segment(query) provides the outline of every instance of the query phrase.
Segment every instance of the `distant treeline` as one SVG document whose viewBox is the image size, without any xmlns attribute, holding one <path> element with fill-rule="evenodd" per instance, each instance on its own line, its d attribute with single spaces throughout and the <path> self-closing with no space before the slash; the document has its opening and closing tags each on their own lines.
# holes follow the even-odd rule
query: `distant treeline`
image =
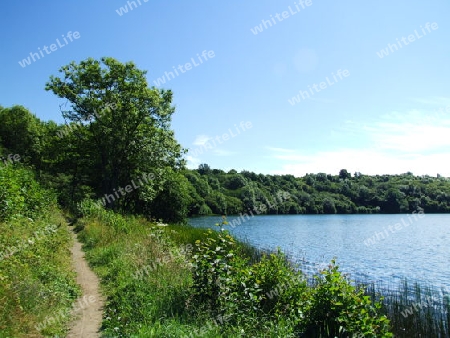
<svg viewBox="0 0 450 338">
<path fill-rule="evenodd" d="M 244 171 L 239 173 L 235 170 L 225 171 L 218 169 L 212 169 L 206 164 L 201 164 L 198 169 L 185 171 L 185 175 L 196 191 L 192 198 L 196 201 L 191 206 L 190 215 L 225 214 L 253 213 L 276 214 L 334 214 L 371 213 L 410 213 L 416 211 L 422 211 L 426 213 L 443 213 L 450 212 L 450 180 L 444 177 L 416 176 L 409 172 L 401 175 L 381 175 L 371 176 L 358 173 L 351 174 L 346 169 L 342 169 L 337 175 L 333 175 L 324 173 L 308 174 L 303 177 L 296 177 L 292 175 L 267 175 Z"/>
<path fill-rule="evenodd" d="M 378 213 L 409 213 L 421 210 L 426 213 L 450 213 L 450 180 L 444 177 L 416 176 L 412 174 L 370 176 L 359 173 L 352 174 L 343 169 L 335 175 L 323 173 L 308 174 L 303 177 L 296 177 L 292 175 L 267 175 L 244 171 L 212 169 L 206 164 L 201 164 L 196 170 L 186 169 L 185 164 L 176 153 L 180 148 L 170 134 L 163 145 L 148 144 L 145 150 L 131 148 L 125 144 L 119 147 L 122 125 L 107 131 L 94 129 L 99 122 L 94 121 L 89 124 L 78 124 L 68 132 L 68 125 L 41 121 L 24 107 L 16 106 L 9 108 L 0 107 L 0 170 L 6 167 L 30 167 L 44 186 L 56 192 L 61 206 L 71 208 L 86 198 L 94 199 L 105 208 L 131 214 L 141 214 L 148 217 L 173 222 L 181 221 L 189 216 L 219 214 L 327 214 Z M 138 136 L 133 136 L 127 141 L 133 146 L 141 144 Z M 144 174 L 151 178 L 145 181 L 139 180 Z M 172 150 L 170 157 L 166 155 L 172 146 Z"/>
</svg>

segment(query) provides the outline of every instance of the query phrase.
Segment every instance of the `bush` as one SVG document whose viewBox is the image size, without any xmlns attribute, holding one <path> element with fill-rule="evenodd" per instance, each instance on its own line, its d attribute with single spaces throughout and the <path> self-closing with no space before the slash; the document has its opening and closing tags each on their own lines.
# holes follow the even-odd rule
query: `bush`
<svg viewBox="0 0 450 338">
<path fill-rule="evenodd" d="M 124 216 L 115 212 L 111 210 L 105 210 L 101 205 L 101 204 L 90 199 L 86 199 L 77 204 L 77 217 L 94 217 L 98 219 L 108 225 L 112 227 L 116 230 L 123 233 L 128 233 L 130 229 L 129 228 L 127 221 Z M 81 231 L 84 227 L 84 222 L 77 222 L 77 231 Z"/>
<path fill-rule="evenodd" d="M 198 239 L 195 243 L 198 252 L 193 256 L 193 284 L 192 289 L 194 302 L 200 304 L 206 309 L 216 314 L 220 314 L 223 310 L 223 299 L 220 298 L 221 290 L 221 286 L 226 286 L 231 278 L 231 268 L 235 259 L 234 251 L 235 247 L 235 243 L 232 237 L 226 233 L 219 234 L 218 239 L 212 238 L 212 231 L 210 228 L 208 231 L 209 236 L 203 242 Z"/>
<path fill-rule="evenodd" d="M 228 232 L 222 229 L 217 235 L 211 230 L 207 231 L 209 235 L 205 240 L 196 242 L 197 252 L 192 258 L 193 273 L 192 302 L 200 306 L 201 311 L 210 313 L 212 317 L 226 318 L 226 326 L 238 326 L 248 330 L 263 330 L 263 325 L 272 325 L 281 321 L 285 323 L 283 327 L 289 326 L 292 332 L 299 318 L 303 318 L 303 313 L 298 311 L 308 294 L 306 282 L 301 273 L 294 271 L 283 253 L 279 252 L 268 255 L 263 255 L 259 262 L 251 264 L 250 256 L 243 254 L 242 244 L 240 247 Z M 227 224 L 225 220 L 222 224 Z"/>
<path fill-rule="evenodd" d="M 212 210 L 211 209 L 208 205 L 204 203 L 205 204 L 202 204 L 198 212 L 199 215 L 209 215 L 213 214 Z"/>
<path fill-rule="evenodd" d="M 210 229 L 209 235 L 205 240 L 196 242 L 197 251 L 193 258 L 193 275 L 192 300 L 203 311 L 226 319 L 226 325 L 240 327 L 246 330 L 254 330 L 262 332 L 269 327 L 283 326 L 283 332 L 311 337 L 393 337 L 389 330 L 389 320 L 381 312 L 381 302 L 374 301 L 364 293 L 364 289 L 354 287 L 339 271 L 334 261 L 316 280 L 316 285 L 309 287 L 303 274 L 291 265 L 284 254 L 280 252 L 265 255 L 256 263 L 250 265 L 250 259 L 237 249 L 237 244 L 227 231 L 222 229 L 215 237 Z M 222 225 L 228 224 L 224 219 Z"/>
<path fill-rule="evenodd" d="M 33 174 L 30 170 L 11 165 L 3 166 L 0 163 L 0 222 L 10 220 L 13 216 L 22 215 L 28 217 L 34 218 L 47 212 L 49 208 L 56 205 L 56 198 L 53 192 L 43 189 L 36 181 Z"/>
<path fill-rule="evenodd" d="M 348 280 L 339 272 L 338 267 L 333 260 L 328 268 L 322 271 L 320 276 L 316 276 L 317 284 L 312 291 L 312 304 L 306 316 L 307 320 L 306 327 L 307 336 L 328 337 L 352 337 L 356 336 L 377 338 L 382 337 L 394 337 L 389 331 L 389 321 L 386 316 L 380 314 L 382 304 L 379 302 L 372 303 L 371 297 L 365 295 L 364 289 L 352 286 Z"/>
</svg>

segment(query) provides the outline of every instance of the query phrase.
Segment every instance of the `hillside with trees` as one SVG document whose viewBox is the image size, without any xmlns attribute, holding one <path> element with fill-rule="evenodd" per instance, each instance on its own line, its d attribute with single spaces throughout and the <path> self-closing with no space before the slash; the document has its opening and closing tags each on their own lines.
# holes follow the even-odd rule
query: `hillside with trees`
<svg viewBox="0 0 450 338">
<path fill-rule="evenodd" d="M 450 180 L 444 177 L 416 176 L 409 172 L 401 175 L 379 175 L 371 176 L 358 173 L 352 174 L 343 168 L 337 175 L 333 175 L 324 173 L 308 174 L 302 177 L 295 177 L 291 175 L 267 175 L 244 171 L 239 173 L 235 170 L 225 171 L 218 169 L 212 169 L 206 164 L 201 164 L 197 170 L 187 170 L 184 174 L 195 189 L 196 194 L 192 195 L 196 202 L 190 206 L 191 215 L 217 213 L 234 214 L 254 212 L 266 214 L 334 214 L 371 213 L 408 213 L 422 211 L 426 213 L 445 213 L 450 211 Z M 280 198 L 281 193 L 284 197 Z"/>
<path fill-rule="evenodd" d="M 311 173 L 301 177 L 290 175 L 269 175 L 245 171 L 212 169 L 208 164 L 202 164 L 196 169 L 186 169 L 182 156 L 184 151 L 174 138 L 167 121 L 159 128 L 140 121 L 138 116 L 118 119 L 110 117 L 107 121 L 105 115 L 113 111 L 104 111 L 101 120 L 83 123 L 83 116 L 74 116 L 72 122 L 59 125 L 53 121 L 43 122 L 21 105 L 8 108 L 0 108 L 0 144 L 2 156 L 0 165 L 25 166 L 33 168 L 37 176 L 46 187 L 57 191 L 60 204 L 69 208 L 86 198 L 97 200 L 108 208 L 127 213 L 137 213 L 158 219 L 170 221 L 182 221 L 186 216 L 220 214 L 236 214 L 254 212 L 261 214 L 329 214 L 376 213 L 408 213 L 421 210 L 426 213 L 450 213 L 450 180 L 444 177 L 416 176 L 409 172 L 401 175 L 365 175 L 361 173 L 350 174 L 345 168 L 335 175 L 328 173 Z M 141 180 L 144 173 L 151 178 L 128 194 L 118 190 Z M 127 129 L 132 123 L 143 124 L 135 128 L 143 132 L 137 133 Z M 152 128 L 159 131 L 160 138 L 150 139 L 147 135 L 153 133 Z"/>
</svg>

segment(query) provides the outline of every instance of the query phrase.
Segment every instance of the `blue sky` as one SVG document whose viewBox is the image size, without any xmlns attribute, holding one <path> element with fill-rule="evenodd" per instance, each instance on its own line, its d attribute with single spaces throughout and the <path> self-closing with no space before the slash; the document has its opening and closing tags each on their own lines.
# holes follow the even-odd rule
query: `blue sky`
<svg viewBox="0 0 450 338">
<path fill-rule="evenodd" d="M 9 1 L 2 4 L 0 39 L 3 51 L 0 56 L 0 105 L 8 107 L 14 104 L 22 104 L 42 119 L 63 122 L 59 109 L 60 99 L 43 89 L 50 75 L 57 75 L 60 67 L 72 61 L 80 61 L 89 57 L 111 56 L 123 62 L 132 61 L 141 69 L 146 70 L 150 86 L 180 65 L 184 67 L 161 87 L 173 90 L 176 109 L 172 124 L 177 140 L 190 151 L 187 158 L 190 168 L 206 162 L 213 168 L 247 170 L 260 173 L 305 175 L 320 172 L 337 174 L 341 168 L 366 174 L 395 174 L 410 171 L 417 175 L 425 174 L 450 176 L 450 69 L 448 57 L 450 53 L 448 17 L 450 3 L 444 0 L 422 1 L 343 1 L 335 2 L 310 0 L 244 1 L 137 1 L 112 0 L 108 1 L 43 0 L 35 3 Z M 23 67 L 18 62 L 55 43 L 51 52 Z M 78 39 L 68 40 L 69 33 L 79 32 Z M 190 62 L 190 70 L 183 69 Z"/>
</svg>

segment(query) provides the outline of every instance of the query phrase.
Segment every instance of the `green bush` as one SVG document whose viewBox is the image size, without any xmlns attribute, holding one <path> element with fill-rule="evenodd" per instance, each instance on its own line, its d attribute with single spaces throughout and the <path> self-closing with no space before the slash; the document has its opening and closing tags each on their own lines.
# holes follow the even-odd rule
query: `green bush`
<svg viewBox="0 0 450 338">
<path fill-rule="evenodd" d="M 382 304 L 379 302 L 372 302 L 371 297 L 365 295 L 364 289 L 354 287 L 338 269 L 338 267 L 333 260 L 327 269 L 323 270 L 320 276 L 316 276 L 317 284 L 312 291 L 311 305 L 309 310 L 306 314 L 306 331 L 308 336 L 327 337 L 371 337 L 375 338 L 384 337 L 394 337 L 389 331 L 389 321 L 386 316 L 380 314 Z"/>
<path fill-rule="evenodd" d="M 203 306 L 208 310 L 216 314 L 220 314 L 223 309 L 222 299 L 220 298 L 221 290 L 221 286 L 227 285 L 227 283 L 231 278 L 233 262 L 236 259 L 234 254 L 235 244 L 234 239 L 227 233 L 219 234 L 218 239 L 212 238 L 212 231 L 210 228 L 208 231 L 209 236 L 203 241 L 197 240 L 195 244 L 197 248 L 197 252 L 193 257 L 193 284 L 192 288 L 193 292 L 193 300 Z"/>
<path fill-rule="evenodd" d="M 209 215 L 213 214 L 212 210 L 211 209 L 208 205 L 204 203 L 204 204 L 201 205 L 198 212 L 199 215 Z"/>
<path fill-rule="evenodd" d="M 303 303 L 308 294 L 306 282 L 302 275 L 293 269 L 284 255 L 280 252 L 262 256 L 259 262 L 252 264 L 249 256 L 244 254 L 231 235 L 227 231 L 223 230 L 217 234 L 208 229 L 208 236 L 205 240 L 196 242 L 197 252 L 192 258 L 193 276 L 192 297 L 195 304 L 200 307 L 201 311 L 208 312 L 214 317 L 226 318 L 226 326 L 238 326 L 246 329 L 263 330 L 264 325 L 273 325 L 266 321 L 277 323 L 282 321 L 293 330 L 298 323 L 298 318 L 303 318 L 303 314 L 297 310 Z"/>
<path fill-rule="evenodd" d="M 236 242 L 227 231 L 222 230 L 213 237 L 213 231 L 209 230 L 207 239 L 196 241 L 197 251 L 193 257 L 192 268 L 193 275 L 192 300 L 201 310 L 215 316 L 226 318 L 226 325 L 262 332 L 269 327 L 283 327 L 284 333 L 303 335 L 307 337 L 393 337 L 389 330 L 389 320 L 381 312 L 381 302 L 374 301 L 364 293 L 364 289 L 354 287 L 339 271 L 333 260 L 330 266 L 318 278 L 313 288 L 308 286 L 304 275 L 292 266 L 284 254 L 279 251 L 269 255 L 265 254 L 258 262 L 251 264 L 250 259 L 237 250 Z M 224 219 L 222 225 L 227 224 Z"/>
<path fill-rule="evenodd" d="M 91 199 L 85 199 L 77 204 L 77 217 L 95 217 L 106 224 L 121 232 L 128 233 L 129 231 L 128 223 L 125 217 L 111 210 L 105 210 L 101 204 Z M 77 230 L 79 231 L 83 229 L 83 222 L 77 222 Z"/>
<path fill-rule="evenodd" d="M 50 207 L 56 205 L 56 198 L 53 192 L 43 189 L 37 182 L 32 171 L 15 165 L 8 165 L 4 166 L 0 164 L 0 221 L 6 221 L 17 215 L 21 215 L 33 218 L 37 217 L 47 212 Z"/>
</svg>

